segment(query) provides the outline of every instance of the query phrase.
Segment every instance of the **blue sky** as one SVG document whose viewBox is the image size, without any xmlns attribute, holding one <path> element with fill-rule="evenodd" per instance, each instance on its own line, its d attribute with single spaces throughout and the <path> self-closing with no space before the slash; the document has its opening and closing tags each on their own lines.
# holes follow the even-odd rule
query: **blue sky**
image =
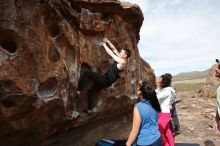
<svg viewBox="0 0 220 146">
<path fill-rule="evenodd" d="M 122 2 L 127 2 L 134 3 L 139 5 L 144 15 L 144 21 L 140 33 L 140 40 L 138 44 L 140 54 L 143 59 L 151 65 L 157 75 L 160 75 L 164 73 L 169 72 L 174 75 L 181 72 L 198 71 L 202 71 L 207 69 L 211 67 L 214 63 L 215 58 L 220 58 L 220 0 L 119 0 Z"/>
</svg>

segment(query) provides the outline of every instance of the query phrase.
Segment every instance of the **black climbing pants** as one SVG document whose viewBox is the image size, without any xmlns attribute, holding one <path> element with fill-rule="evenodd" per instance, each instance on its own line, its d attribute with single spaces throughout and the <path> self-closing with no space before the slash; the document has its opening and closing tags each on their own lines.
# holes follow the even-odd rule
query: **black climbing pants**
<svg viewBox="0 0 220 146">
<path fill-rule="evenodd" d="M 173 104 L 171 112 L 172 122 L 172 124 L 170 121 L 170 125 L 172 132 L 175 132 L 180 131 L 180 125 L 179 120 L 176 109 L 175 104 Z"/>
<path fill-rule="evenodd" d="M 88 109 L 91 110 L 92 108 L 93 98 L 101 89 L 106 88 L 107 88 L 107 84 L 105 75 L 100 74 L 95 72 L 89 71 L 85 71 L 81 77 L 80 78 L 78 84 L 78 90 L 81 91 L 85 86 L 89 80 L 93 82 L 93 86 L 89 89 L 87 93 L 88 103 Z"/>
</svg>

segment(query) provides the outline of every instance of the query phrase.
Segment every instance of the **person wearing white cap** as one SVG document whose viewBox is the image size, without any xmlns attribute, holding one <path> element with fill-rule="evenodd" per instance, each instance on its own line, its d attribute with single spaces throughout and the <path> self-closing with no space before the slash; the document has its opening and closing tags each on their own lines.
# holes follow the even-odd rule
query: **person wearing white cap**
<svg viewBox="0 0 220 146">
<path fill-rule="evenodd" d="M 214 130 L 218 133 L 220 133 L 220 83 L 217 87 L 216 93 L 217 91 L 217 98 L 216 96 L 217 100 L 217 106 L 216 115 L 214 120 L 214 124 L 213 126 Z M 219 59 L 216 59 L 217 65 L 216 69 L 215 70 L 215 77 L 220 78 L 220 63 Z"/>
</svg>

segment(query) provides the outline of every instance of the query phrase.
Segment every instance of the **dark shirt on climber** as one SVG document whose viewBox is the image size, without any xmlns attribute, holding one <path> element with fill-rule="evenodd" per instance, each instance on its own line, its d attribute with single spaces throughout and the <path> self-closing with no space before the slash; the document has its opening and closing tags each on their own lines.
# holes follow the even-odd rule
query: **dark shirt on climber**
<svg viewBox="0 0 220 146">
<path fill-rule="evenodd" d="M 107 87 L 111 86 L 119 77 L 119 73 L 124 70 L 119 70 L 117 66 L 117 62 L 115 60 L 109 69 L 105 74 L 106 78 L 106 83 Z"/>
</svg>

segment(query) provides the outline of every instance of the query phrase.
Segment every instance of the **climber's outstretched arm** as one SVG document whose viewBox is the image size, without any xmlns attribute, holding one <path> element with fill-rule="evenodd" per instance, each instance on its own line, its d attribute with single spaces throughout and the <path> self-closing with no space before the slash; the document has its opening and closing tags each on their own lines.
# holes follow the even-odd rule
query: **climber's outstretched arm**
<svg viewBox="0 0 220 146">
<path fill-rule="evenodd" d="M 109 45 L 114 53 L 119 57 L 120 57 L 120 54 L 113 44 L 106 38 L 104 38 L 103 41 L 109 44 Z"/>
<path fill-rule="evenodd" d="M 102 42 L 102 46 L 104 47 L 106 51 L 116 62 L 121 64 L 122 62 L 122 64 L 126 63 L 126 61 L 115 54 L 113 52 L 106 44 L 105 42 Z"/>
</svg>

